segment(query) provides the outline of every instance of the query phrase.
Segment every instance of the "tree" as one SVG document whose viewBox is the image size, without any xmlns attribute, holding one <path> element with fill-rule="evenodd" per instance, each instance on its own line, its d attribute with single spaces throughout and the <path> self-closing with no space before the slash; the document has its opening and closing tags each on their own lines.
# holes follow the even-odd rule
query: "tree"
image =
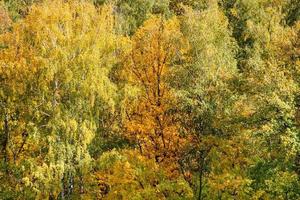
<svg viewBox="0 0 300 200">
<path fill-rule="evenodd" d="M 177 121 L 178 115 L 176 112 L 176 99 L 168 82 L 168 77 L 172 76 L 173 68 L 180 67 L 175 64 L 183 59 L 187 44 L 179 29 L 179 21 L 175 18 L 167 20 L 161 17 L 153 17 L 145 22 L 143 26 L 135 34 L 132 39 L 132 50 L 126 58 L 124 66 L 128 82 L 132 87 L 132 91 L 135 87 L 139 92 L 134 102 L 125 102 L 127 106 L 125 124 L 125 133 L 129 139 L 135 142 L 140 150 L 141 154 L 147 156 L 149 159 L 154 158 L 157 163 L 164 163 L 164 167 L 176 168 L 176 162 L 178 158 L 181 147 L 184 142 L 184 138 L 180 135 L 179 125 Z"/>
<path fill-rule="evenodd" d="M 239 42 L 242 51 L 244 55 L 240 59 L 239 66 L 242 73 L 240 89 L 241 94 L 247 97 L 242 104 L 252 108 L 252 114 L 245 118 L 243 122 L 249 131 L 251 131 L 251 140 L 255 142 L 255 147 L 259 147 L 259 151 L 253 152 L 257 155 L 253 157 L 255 162 L 252 169 L 250 167 L 250 177 L 253 181 L 251 186 L 256 194 L 261 194 L 260 198 L 277 198 L 281 199 L 288 198 L 296 194 L 293 187 L 286 188 L 279 193 L 274 194 L 268 189 L 267 182 L 275 180 L 279 181 L 280 174 L 285 174 L 282 177 L 282 182 L 286 182 L 286 186 L 291 186 L 294 179 L 293 165 L 299 144 L 298 139 L 298 132 L 295 126 L 295 99 L 298 88 L 295 77 L 297 76 L 296 67 L 287 50 L 294 40 L 293 31 L 283 23 L 285 18 L 283 11 L 286 5 L 286 1 L 276 1 L 261 0 L 257 1 L 237 1 L 233 6 L 233 13 L 238 21 L 233 21 L 234 27 L 238 27 L 243 29 L 236 29 Z"/>
<path fill-rule="evenodd" d="M 117 30 L 127 35 L 133 35 L 136 31 L 144 22 L 146 20 L 151 17 L 152 14 L 162 14 L 167 16 L 171 15 L 170 14 L 168 7 L 169 0 L 162 0 L 158 1 L 152 0 L 93 0 L 96 5 L 107 3 L 113 4 L 115 10 L 116 22 L 117 20 L 116 26 Z"/>
<path fill-rule="evenodd" d="M 184 155 L 181 161 L 181 165 L 183 172 L 197 194 L 197 199 L 204 199 L 204 197 L 209 199 L 228 198 L 238 198 L 242 199 L 246 198 L 245 192 L 247 189 L 250 181 L 246 173 L 246 169 L 250 162 L 247 156 L 250 152 L 247 151 L 248 146 L 247 141 L 249 137 L 239 120 L 243 117 L 251 114 L 251 107 L 242 107 L 239 105 L 243 97 L 238 94 L 236 88 L 239 81 L 239 77 L 236 58 L 237 44 L 228 28 L 228 20 L 218 5 L 218 1 L 211 1 L 207 4 L 207 8 L 202 11 L 187 9 L 183 19 L 183 27 L 184 33 L 191 45 L 191 49 L 189 53 L 191 59 L 186 63 L 187 67 L 177 73 L 181 82 L 178 88 L 178 94 L 181 98 L 181 108 L 184 113 L 182 120 L 182 125 L 185 129 L 192 139 L 186 147 Z"/>
<path fill-rule="evenodd" d="M 119 48 L 117 43 L 118 37 L 114 34 L 113 25 L 113 18 L 110 7 L 105 6 L 98 10 L 92 4 L 83 2 L 56 0 L 33 6 L 26 18 L 13 25 L 13 30 L 1 36 L 1 43 L 7 47 L 0 51 L 1 109 L 1 138 L 4 144 L 1 153 L 1 158 L 6 167 L 1 169 L 7 172 L 2 178 L 9 177 L 9 184 L 13 187 L 17 186 L 17 191 L 27 187 L 30 193 L 38 198 L 55 198 L 59 195 L 63 198 L 74 193 L 80 194 L 85 192 L 84 185 L 84 177 L 90 169 L 91 158 L 88 151 L 88 146 L 91 142 L 95 134 L 97 121 L 97 109 L 103 107 L 109 112 L 113 111 L 113 105 L 116 88 L 109 79 L 109 72 L 116 59 L 116 52 Z M 99 106 L 96 110 L 95 105 Z"/>
<path fill-rule="evenodd" d="M 114 150 L 104 153 L 97 161 L 96 178 L 100 189 L 99 198 L 106 199 L 173 199 L 192 199 L 193 195 L 192 191 L 182 177 L 170 180 L 167 173 L 161 168 L 155 160 L 140 155 L 139 151 L 133 150 L 127 150 L 120 152 Z"/>
<path fill-rule="evenodd" d="M 0 199 L 236 199 L 300 199 L 300 98 L 299 94 L 300 78 L 300 41 L 299 0 L 91 0 L 1 0 L 0 6 Z"/>
</svg>

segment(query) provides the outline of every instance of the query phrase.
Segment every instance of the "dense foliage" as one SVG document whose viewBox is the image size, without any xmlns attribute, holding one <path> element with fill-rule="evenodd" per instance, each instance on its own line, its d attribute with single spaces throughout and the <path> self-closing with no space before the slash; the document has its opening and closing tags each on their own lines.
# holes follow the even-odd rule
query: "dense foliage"
<svg viewBox="0 0 300 200">
<path fill-rule="evenodd" d="M 1 0 L 0 5 L 0 199 L 154 199 L 187 199 L 296 200 L 300 198 L 300 0 Z"/>
</svg>

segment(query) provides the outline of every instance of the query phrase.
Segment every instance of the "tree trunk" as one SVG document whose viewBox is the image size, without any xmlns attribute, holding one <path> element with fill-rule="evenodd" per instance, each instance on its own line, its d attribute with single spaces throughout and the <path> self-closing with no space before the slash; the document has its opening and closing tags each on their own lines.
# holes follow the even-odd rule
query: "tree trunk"
<svg viewBox="0 0 300 200">
<path fill-rule="evenodd" d="M 204 160 L 201 156 L 200 172 L 199 177 L 199 187 L 198 200 L 202 200 L 202 196 L 203 182 L 203 174 L 204 168 L 203 170 Z"/>
<path fill-rule="evenodd" d="M 9 115 L 5 114 L 4 125 L 4 134 L 3 138 L 4 136 L 2 147 L 2 151 L 4 155 L 4 160 L 7 165 L 8 162 L 8 155 L 7 150 L 10 137 L 9 129 L 8 120 L 8 116 Z"/>
<path fill-rule="evenodd" d="M 80 175 L 80 181 L 79 185 L 80 189 L 80 194 L 83 194 L 84 192 L 84 186 L 83 181 L 83 177 L 84 176 Z"/>
</svg>

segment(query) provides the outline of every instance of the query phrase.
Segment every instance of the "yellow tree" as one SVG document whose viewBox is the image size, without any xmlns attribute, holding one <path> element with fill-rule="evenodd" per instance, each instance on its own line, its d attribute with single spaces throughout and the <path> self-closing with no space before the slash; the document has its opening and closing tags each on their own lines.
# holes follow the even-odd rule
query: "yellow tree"
<svg viewBox="0 0 300 200">
<path fill-rule="evenodd" d="M 176 98 L 167 79 L 172 77 L 173 69 L 180 60 L 184 59 L 185 50 L 187 49 L 187 44 L 180 31 L 179 22 L 175 17 L 167 21 L 161 17 L 153 17 L 145 22 L 143 26 L 135 34 L 132 39 L 132 49 L 127 58 L 125 64 L 126 74 L 129 84 L 138 90 L 139 94 L 135 100 L 131 101 L 132 99 L 125 102 L 127 106 L 126 112 L 125 129 L 126 136 L 137 144 L 142 154 L 155 159 L 157 163 L 163 163 L 167 166 L 171 166 L 170 164 L 177 160 L 180 149 L 184 142 L 183 138 L 180 134 L 178 120 L 178 114 L 176 111 Z"/>
<path fill-rule="evenodd" d="M 32 6 L 26 18 L 13 25 L 12 31 L 1 35 L 0 44 L 6 47 L 0 50 L 0 120 L 1 141 L 3 145 L 1 152 L 2 161 L 7 165 L 8 176 L 2 177 L 14 177 L 9 179 L 11 187 L 16 185 L 16 190 L 28 188 L 30 194 L 40 199 L 55 198 L 60 194 L 62 198 L 76 192 L 85 193 L 85 175 L 89 174 L 90 164 L 92 160 L 88 151 L 88 146 L 96 133 L 97 110 L 101 108 L 112 108 L 116 88 L 110 81 L 108 77 L 112 66 L 116 59 L 116 41 L 120 41 L 114 33 L 114 23 L 110 7 L 95 8 L 93 4 L 83 1 L 71 1 L 55 0 Z"/>
<path fill-rule="evenodd" d="M 120 151 L 112 150 L 113 151 L 105 152 L 96 162 L 97 164 L 95 176 L 99 187 L 97 191 L 100 199 L 110 200 L 111 199 L 165 199 L 192 199 L 193 193 L 187 182 L 181 177 L 172 180 L 168 178 L 168 174 L 156 163 L 154 159 L 149 159 L 138 152 L 138 150 L 124 150 Z"/>
</svg>

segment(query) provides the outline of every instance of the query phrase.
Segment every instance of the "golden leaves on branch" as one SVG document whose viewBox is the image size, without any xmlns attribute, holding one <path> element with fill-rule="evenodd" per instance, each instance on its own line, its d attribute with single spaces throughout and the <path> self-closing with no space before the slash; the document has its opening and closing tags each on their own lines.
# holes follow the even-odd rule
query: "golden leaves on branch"
<svg viewBox="0 0 300 200">
<path fill-rule="evenodd" d="M 128 58 L 125 65 L 125 70 L 128 78 L 126 79 L 133 85 L 139 87 L 141 91 L 134 104 L 127 103 L 130 111 L 125 122 L 125 135 L 137 144 L 142 154 L 155 159 L 157 163 L 162 163 L 171 169 L 176 167 L 176 162 L 180 150 L 186 140 L 180 135 L 178 119 L 179 115 L 175 108 L 176 103 L 176 99 L 167 80 L 172 74 L 172 67 L 176 67 L 173 63 L 179 60 L 184 59 L 184 55 L 188 47 L 188 45 L 181 32 L 180 33 L 179 21 L 175 18 L 167 20 L 160 17 L 153 17 L 145 22 L 143 26 L 138 30 L 132 39 L 132 50 L 127 57 Z"/>
</svg>

